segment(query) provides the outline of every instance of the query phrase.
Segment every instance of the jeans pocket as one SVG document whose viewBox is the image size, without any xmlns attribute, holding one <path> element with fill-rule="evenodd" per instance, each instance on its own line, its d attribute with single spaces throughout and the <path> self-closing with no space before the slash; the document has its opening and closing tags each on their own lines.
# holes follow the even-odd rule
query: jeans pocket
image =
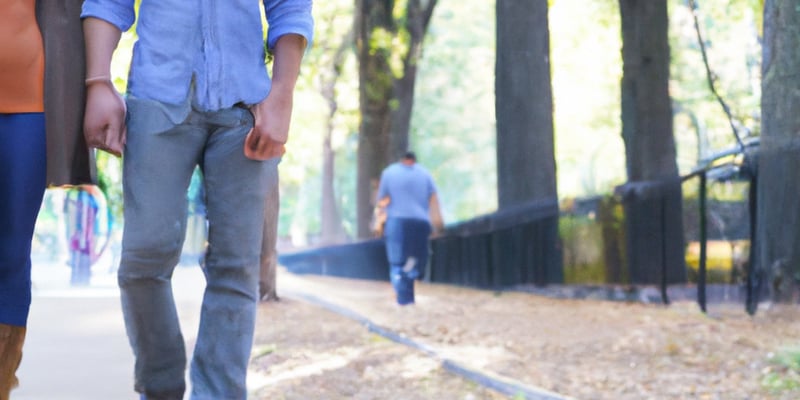
<svg viewBox="0 0 800 400">
<path fill-rule="evenodd" d="M 231 107 L 215 111 L 202 113 L 207 123 L 213 126 L 221 128 L 231 128 L 235 129 L 240 128 L 246 132 L 253 128 L 254 122 L 254 117 L 249 108 L 244 105 L 237 104 Z"/>
<path fill-rule="evenodd" d="M 128 134 L 158 134 L 169 130 L 186 120 L 191 110 L 190 105 L 166 105 L 154 100 L 141 99 L 130 96 L 126 99 L 127 111 L 127 115 L 126 119 Z"/>
</svg>

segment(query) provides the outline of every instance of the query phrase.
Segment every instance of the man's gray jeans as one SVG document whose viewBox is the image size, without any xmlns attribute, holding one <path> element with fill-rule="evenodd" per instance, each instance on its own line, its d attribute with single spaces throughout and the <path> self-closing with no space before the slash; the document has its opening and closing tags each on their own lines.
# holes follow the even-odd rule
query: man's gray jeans
<svg viewBox="0 0 800 400">
<path fill-rule="evenodd" d="M 246 399 L 246 375 L 254 332 L 265 197 L 269 191 L 276 190 L 278 158 L 262 162 L 247 159 L 243 153 L 244 138 L 253 125 L 253 115 L 245 108 L 235 107 L 214 112 L 201 112 L 188 106 L 168 106 L 152 101 L 128 98 L 128 129 L 123 171 L 124 201 L 124 227 L 121 262 L 118 278 L 127 333 L 136 358 L 135 373 L 135 389 L 149 398 L 182 399 L 185 386 L 186 352 L 172 292 L 171 277 L 179 258 L 185 235 L 187 207 L 186 193 L 194 167 L 199 164 L 204 172 L 209 229 L 204 271 L 207 283 L 203 299 L 200 324 L 190 372 L 193 400 Z"/>
</svg>

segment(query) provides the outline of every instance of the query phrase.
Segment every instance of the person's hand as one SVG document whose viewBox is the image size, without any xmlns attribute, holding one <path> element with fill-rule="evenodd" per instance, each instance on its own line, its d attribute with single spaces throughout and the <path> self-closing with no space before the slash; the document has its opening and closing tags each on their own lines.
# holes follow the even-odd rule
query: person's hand
<svg viewBox="0 0 800 400">
<path fill-rule="evenodd" d="M 264 160 L 282 156 L 285 152 L 285 143 L 287 143 L 293 103 L 292 92 L 283 93 L 273 88 L 268 97 L 261 102 L 251 107 L 254 118 L 254 126 L 245 139 L 244 152 L 245 156 L 254 160 Z"/>
<path fill-rule="evenodd" d="M 126 108 L 124 100 L 109 81 L 98 81 L 87 85 L 87 99 L 84 117 L 84 134 L 88 147 L 99 149 L 120 157 L 124 149 L 126 138 L 126 131 L 125 120 Z"/>
</svg>

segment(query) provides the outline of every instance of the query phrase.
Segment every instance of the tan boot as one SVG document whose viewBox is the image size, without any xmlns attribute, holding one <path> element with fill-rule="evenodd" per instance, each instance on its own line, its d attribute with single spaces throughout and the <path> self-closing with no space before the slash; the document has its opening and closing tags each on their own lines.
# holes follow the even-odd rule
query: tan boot
<svg viewBox="0 0 800 400">
<path fill-rule="evenodd" d="M 0 324 L 0 400 L 10 400 L 10 391 L 18 385 L 18 381 L 16 375 L 16 371 L 21 361 L 22 355 L 22 350 L 26 332 L 26 328 L 24 327 Z"/>
</svg>

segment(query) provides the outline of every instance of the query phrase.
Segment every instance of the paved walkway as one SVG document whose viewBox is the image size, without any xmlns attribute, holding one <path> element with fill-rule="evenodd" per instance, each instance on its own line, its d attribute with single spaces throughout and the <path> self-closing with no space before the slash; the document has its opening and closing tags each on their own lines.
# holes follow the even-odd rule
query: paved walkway
<svg viewBox="0 0 800 400">
<path fill-rule="evenodd" d="M 95 271 L 90 286 L 78 288 L 69 286 L 69 268 L 65 265 L 38 262 L 33 268 L 34 297 L 23 361 L 18 374 L 22 385 L 12 393 L 12 400 L 134 400 L 138 398 L 133 391 L 133 359 L 124 329 L 115 274 L 111 271 Z M 278 276 L 279 295 L 299 299 L 334 311 L 358 322 L 374 333 L 421 351 L 442 362 L 446 370 L 503 393 L 525 394 L 527 399 L 563 399 L 558 395 L 470 368 L 404 336 L 392 327 L 374 323 L 393 303 L 393 292 L 388 282 L 367 281 L 294 275 L 281 270 Z M 196 334 L 204 279 L 199 267 L 177 267 L 172 280 L 184 335 L 189 353 Z M 436 301 L 435 293 L 422 286 L 416 301 L 424 309 L 426 303 Z M 260 381 L 254 372 L 248 380 L 255 390 Z"/>
<path fill-rule="evenodd" d="M 12 392 L 12 400 L 116 400 L 139 399 L 133 390 L 133 358 L 124 328 L 115 274 L 111 271 L 95 271 L 91 285 L 87 287 L 70 287 L 69 282 L 70 269 L 65 265 L 50 263 L 35 263 L 33 269 L 33 301 L 22 364 L 17 372 L 22 385 Z M 199 306 L 202 293 L 203 278 L 199 268 L 181 267 L 176 269 L 173 285 L 184 335 L 189 345 L 193 342 L 199 318 Z"/>
<path fill-rule="evenodd" d="M 90 286 L 70 287 L 70 269 L 65 263 L 33 262 L 33 300 L 23 358 L 18 374 L 21 385 L 11 393 L 14 400 L 139 400 L 133 389 L 133 356 L 127 340 L 121 310 L 115 271 L 94 267 Z M 173 279 L 173 287 L 188 354 L 196 337 L 204 279 L 198 266 L 177 267 Z M 278 280 L 280 294 L 315 303 L 307 291 L 328 292 L 324 297 L 331 298 L 332 293 L 346 293 L 357 301 L 387 301 L 392 288 L 386 286 L 387 292 L 382 289 L 382 283 L 371 282 L 359 290 L 342 292 L 325 281 L 316 284 L 309 280 L 280 270 Z M 249 376 L 248 382 L 254 386 L 260 385 L 259 376 Z M 359 288 L 359 281 L 353 281 L 354 288 Z M 341 308 L 339 312 L 347 314 L 347 309 Z"/>
</svg>

